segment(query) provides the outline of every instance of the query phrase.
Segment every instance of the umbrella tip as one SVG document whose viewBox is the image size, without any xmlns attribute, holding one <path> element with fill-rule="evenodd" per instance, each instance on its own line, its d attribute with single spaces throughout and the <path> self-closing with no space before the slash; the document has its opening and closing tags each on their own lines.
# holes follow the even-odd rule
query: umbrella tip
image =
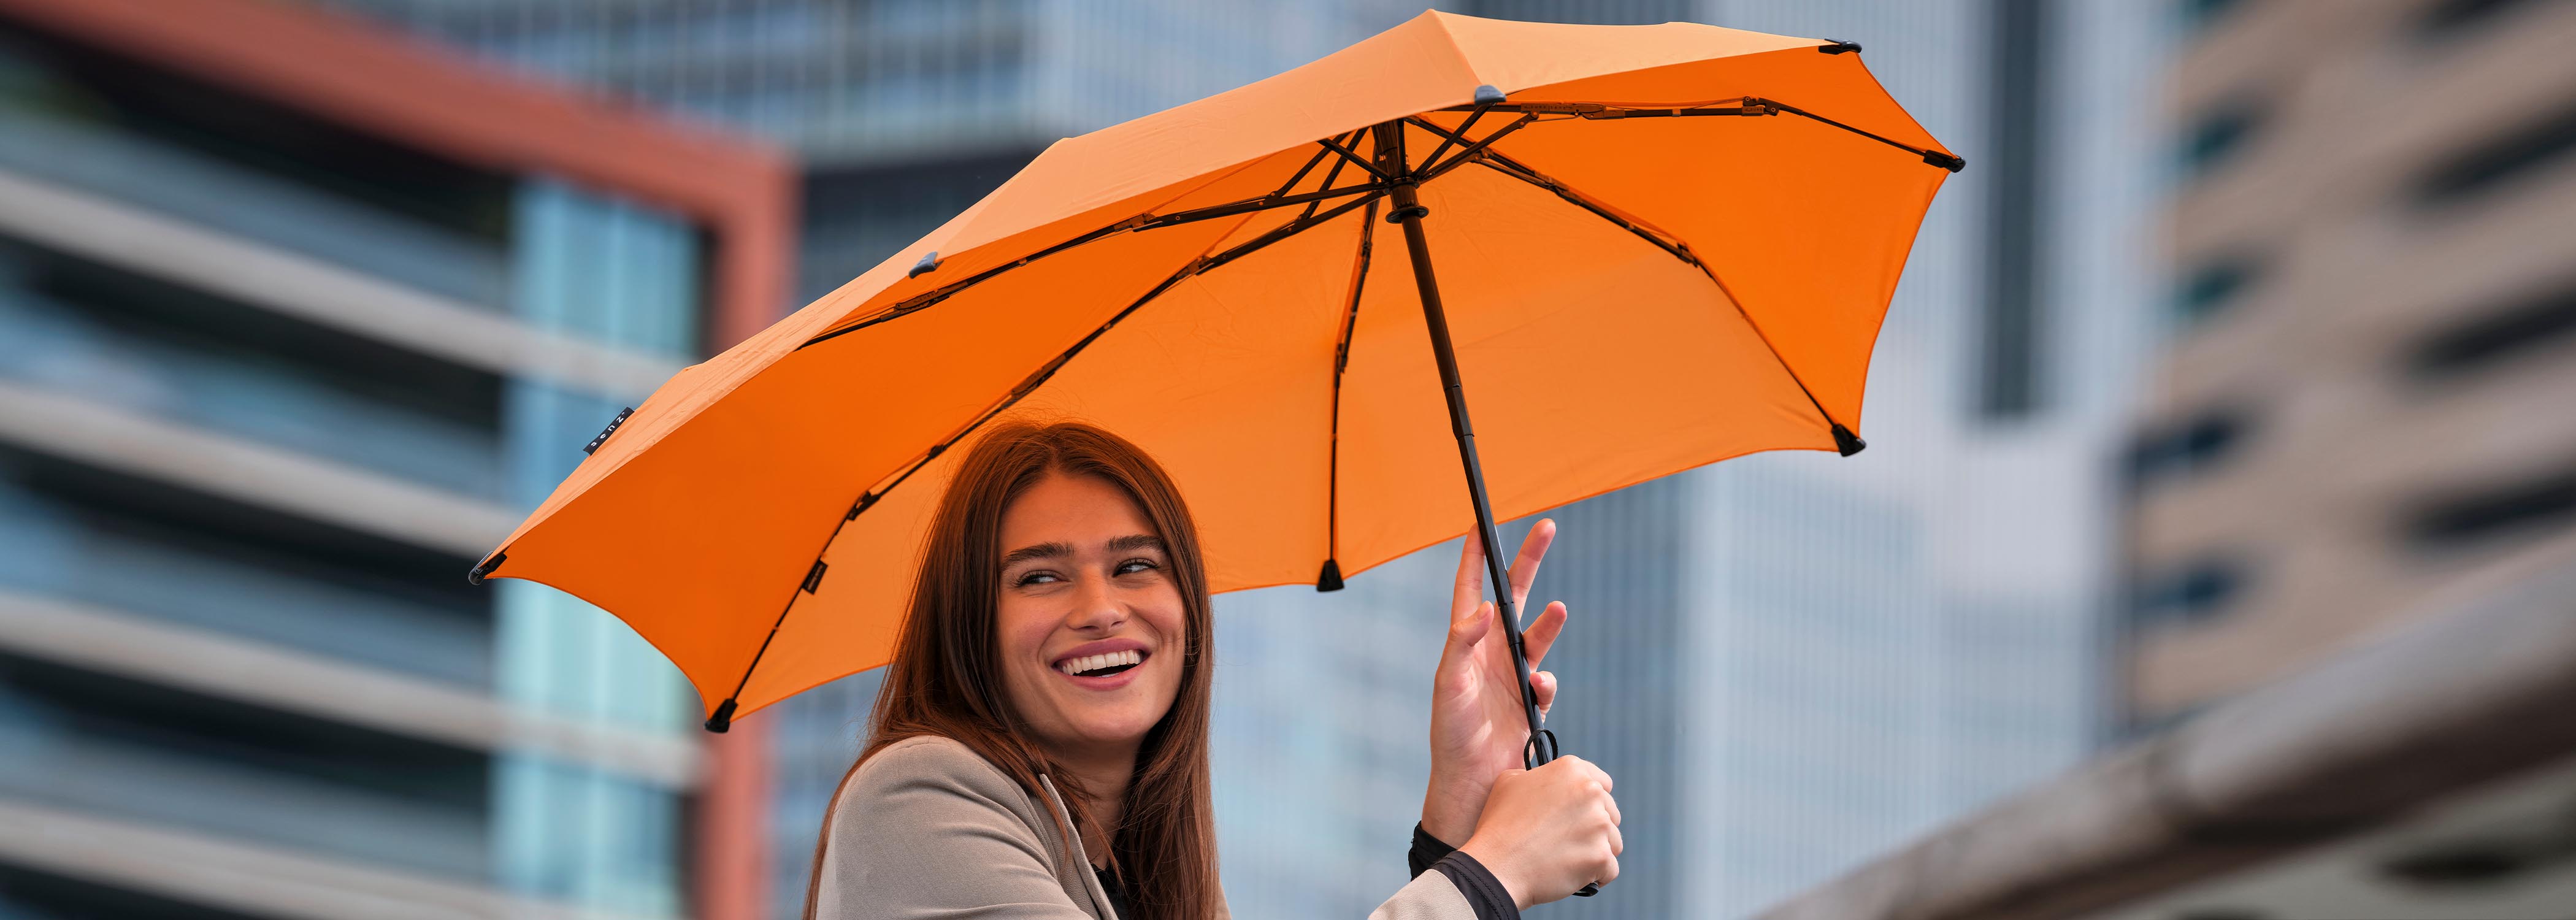
<svg viewBox="0 0 2576 920">
<path fill-rule="evenodd" d="M 1505 101 L 1506 95 L 1495 86 L 1488 84 L 1476 87 L 1473 94 L 1473 103 L 1480 106 L 1499 104 Z"/>
<path fill-rule="evenodd" d="M 1867 443 L 1845 426 L 1835 422 L 1830 429 L 1839 455 L 1847 457 L 1858 453 L 1866 448 Z"/>
<path fill-rule="evenodd" d="M 1923 154 L 1923 159 L 1926 164 L 1941 168 L 1953 173 L 1961 171 L 1965 165 L 1964 158 L 1958 156 L 1937 151 L 1928 151 Z"/>
<path fill-rule="evenodd" d="M 1827 39 L 1832 43 L 1817 47 L 1819 51 L 1824 54 L 1835 55 L 1847 53 L 1857 53 L 1863 50 L 1862 45 L 1856 42 L 1837 39 Z"/>
<path fill-rule="evenodd" d="M 1316 585 L 1317 592 L 1329 592 L 1342 590 L 1345 586 L 1343 578 L 1336 559 L 1327 559 L 1323 564 Z"/>
<path fill-rule="evenodd" d="M 710 717 L 704 722 L 704 728 L 711 733 L 724 733 L 728 731 L 731 719 L 736 710 L 737 700 L 729 697 L 721 703 Z"/>
<path fill-rule="evenodd" d="M 934 251 L 924 253 L 918 262 L 908 271 L 907 278 L 917 277 L 935 270 L 939 265 L 938 253 Z"/>
<path fill-rule="evenodd" d="M 470 569 L 466 577 L 469 585 L 481 585 L 485 580 L 487 575 L 499 568 L 506 559 L 506 552 L 500 552 Z"/>
</svg>

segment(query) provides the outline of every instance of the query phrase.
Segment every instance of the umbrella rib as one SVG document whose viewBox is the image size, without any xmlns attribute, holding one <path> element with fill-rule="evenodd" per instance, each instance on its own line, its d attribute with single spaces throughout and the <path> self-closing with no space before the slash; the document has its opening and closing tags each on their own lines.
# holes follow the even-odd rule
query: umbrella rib
<svg viewBox="0 0 2576 920">
<path fill-rule="evenodd" d="M 1337 156 L 1333 165 L 1326 173 L 1319 185 L 1328 189 L 1338 177 L 1340 172 L 1347 166 L 1348 160 Z M 1301 214 L 1299 220 L 1312 216 L 1316 209 L 1320 206 L 1320 202 L 1310 202 Z M 1358 131 L 1354 131 L 1350 143 L 1356 144 Z M 1329 147 L 1325 152 L 1331 152 Z"/>
<path fill-rule="evenodd" d="M 1319 146 L 1318 151 L 1285 182 L 1269 196 L 1275 198 L 1286 194 L 1326 157 L 1332 155 L 1332 150 Z M 1329 179 L 1322 187 L 1330 187 Z"/>
<path fill-rule="evenodd" d="M 1345 161 L 1370 173 L 1383 181 L 1393 182 L 1396 178 L 1376 165 L 1359 156 L 1352 150 L 1340 144 L 1335 143 L 1335 139 L 1327 138 L 1316 142 L 1339 154 Z"/>
<path fill-rule="evenodd" d="M 1486 151 L 1477 161 L 1502 174 L 1547 190 L 1561 198 L 1643 239 L 1698 270 L 1708 277 L 1762 343 L 1831 429 L 1849 431 L 1830 414 L 1722 279 L 1702 260 L 1677 238 L 1667 242 L 1661 230 L 1651 230 L 1614 213 L 1606 207 L 1564 184 L 1497 152 Z M 1838 450 L 1843 435 L 1836 435 Z"/>
<path fill-rule="evenodd" d="M 883 487 L 864 491 L 819 548 L 814 560 L 818 566 L 846 525 L 945 451 L 1043 385 L 1057 371 L 1121 321 L 1183 281 L 1216 268 L 1375 201 L 1387 193 L 1381 189 L 1310 217 L 1292 221 L 1220 253 L 1198 257 L 1159 283 L 1026 378 L 983 413 L 929 449 Z M 735 687 L 705 724 L 710 731 L 724 731 L 738 704 L 739 696 L 808 582 L 811 574 L 794 590 Z"/>
<path fill-rule="evenodd" d="M 1372 255 L 1376 208 L 1372 201 L 1363 215 L 1354 270 L 1347 299 L 1346 311 L 1337 336 L 1333 368 L 1331 415 L 1328 442 L 1328 530 L 1327 565 L 1336 565 L 1338 554 L 1338 427 L 1343 378 L 1364 286 Z M 1319 575 L 1319 588 L 1324 580 Z"/>
<path fill-rule="evenodd" d="M 1760 104 L 1826 124 L 1919 155 L 1925 163 L 1955 173 L 1965 168 L 1965 161 L 1962 157 L 1909 144 L 1774 100 L 1749 96 L 1748 102 Z"/>
<path fill-rule="evenodd" d="M 1385 189 L 1380 182 L 1287 195 L 1268 195 L 1162 215 L 1142 214 L 1092 231 L 895 304 L 856 323 L 820 333 L 798 346 L 799 350 L 928 308 L 989 279 L 1043 258 L 1124 231 L 1142 231 L 1302 204 L 1309 205 L 1309 212 L 1300 218 L 1311 217 L 1313 205 L 1333 198 Z M 1334 173 L 1327 173 L 1326 182 L 1330 182 Z"/>
<path fill-rule="evenodd" d="M 1473 159 L 1496 141 L 1534 122 L 1538 113 L 1524 112 L 1520 118 L 1485 137 L 1462 148 L 1457 155 L 1444 163 L 1437 162 L 1437 150 L 1433 157 L 1426 159 L 1426 165 L 1421 171 L 1421 180 L 1426 181 L 1444 174 Z M 1453 143 L 1465 143 L 1464 132 L 1473 122 L 1472 118 L 1454 134 L 1416 116 L 1409 116 L 1404 120 L 1445 139 L 1440 149 L 1444 150 Z"/>
<path fill-rule="evenodd" d="M 1741 108 L 1714 108 L 1712 103 L 1658 106 L 1557 102 L 1497 104 L 1490 108 L 1497 111 L 1519 111 L 1529 116 L 1541 113 L 1570 115 L 1587 120 L 1612 120 L 1634 118 L 1707 116 L 1768 116 L 1784 112 L 1797 115 L 1916 154 L 1927 164 L 1953 172 L 1964 170 L 1965 160 L 1959 156 L 1910 144 L 1764 97 L 1743 96 Z M 1472 111 L 1464 107 L 1452 107 L 1440 111 Z"/>
</svg>

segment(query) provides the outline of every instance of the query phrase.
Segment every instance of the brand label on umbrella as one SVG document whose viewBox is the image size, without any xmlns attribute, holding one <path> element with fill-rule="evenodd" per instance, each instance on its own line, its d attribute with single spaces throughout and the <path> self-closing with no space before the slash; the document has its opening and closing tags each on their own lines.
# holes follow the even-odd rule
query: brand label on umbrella
<svg viewBox="0 0 2576 920">
<path fill-rule="evenodd" d="M 628 406 L 615 416 L 598 435 L 589 441 L 583 449 L 585 454 L 594 454 L 633 413 L 635 409 Z"/>
</svg>

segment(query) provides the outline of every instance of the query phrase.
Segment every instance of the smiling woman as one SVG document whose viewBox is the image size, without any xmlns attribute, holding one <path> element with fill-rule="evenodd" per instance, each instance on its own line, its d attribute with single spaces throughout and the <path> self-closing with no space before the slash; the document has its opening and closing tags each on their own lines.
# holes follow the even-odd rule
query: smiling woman
<svg viewBox="0 0 2576 920">
<path fill-rule="evenodd" d="M 935 515 L 909 609 L 864 751 L 843 781 L 816 852 L 808 918 L 883 918 L 946 915 L 1055 920 L 1203 920 L 1228 916 L 1217 878 L 1208 763 L 1212 611 L 1195 526 L 1168 474 L 1132 444 L 1088 424 L 1000 425 L 965 457 Z M 1470 540 L 1433 697 L 1433 769 L 1411 859 L 1417 876 L 1371 915 L 1378 920 L 1493 920 L 1617 874 L 1618 815 L 1607 774 L 1574 757 L 1521 772 L 1518 683 L 1500 636 L 1485 642 L 1495 615 L 1480 598 L 1482 562 Z M 1511 572 L 1513 591 L 1525 593 L 1554 528 L 1542 521 Z M 1563 605 L 1551 605 L 1527 630 L 1529 661 L 1538 663 L 1564 623 Z M 1536 680 L 1542 707 L 1553 700 L 1556 682 L 1542 671 Z"/>
</svg>

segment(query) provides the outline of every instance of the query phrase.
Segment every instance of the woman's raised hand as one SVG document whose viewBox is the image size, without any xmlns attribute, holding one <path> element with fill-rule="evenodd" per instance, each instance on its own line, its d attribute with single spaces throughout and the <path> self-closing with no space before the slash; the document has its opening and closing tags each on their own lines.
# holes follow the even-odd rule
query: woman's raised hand
<svg viewBox="0 0 2576 920">
<path fill-rule="evenodd" d="M 1493 605 L 1482 600 L 1486 569 L 1480 541 L 1471 534 L 1465 542 L 1453 594 L 1449 633 L 1435 677 L 1430 733 L 1431 771 L 1421 820 L 1425 831 L 1443 842 L 1463 841 L 1474 831 L 1498 775 L 1523 767 L 1522 749 L 1530 734 L 1506 637 L 1497 628 Z M 1536 670 L 1564 626 L 1567 610 L 1563 603 L 1551 603 L 1524 629 L 1524 649 L 1533 674 L 1533 687 L 1542 714 L 1551 706 L 1558 687 L 1553 674 Z M 1557 531 L 1553 519 L 1543 519 L 1531 528 L 1508 575 L 1516 609 L 1525 610 L 1525 601 L 1540 564 Z"/>
<path fill-rule="evenodd" d="M 1509 770 L 1497 779 L 1471 838 L 1460 848 L 1495 876 L 1522 909 L 1564 898 L 1587 883 L 1608 884 L 1618 876 L 1618 856 L 1623 848 L 1619 810 L 1611 794 L 1612 780 L 1604 771 L 1576 756 L 1562 756 L 1534 770 Z"/>
</svg>

